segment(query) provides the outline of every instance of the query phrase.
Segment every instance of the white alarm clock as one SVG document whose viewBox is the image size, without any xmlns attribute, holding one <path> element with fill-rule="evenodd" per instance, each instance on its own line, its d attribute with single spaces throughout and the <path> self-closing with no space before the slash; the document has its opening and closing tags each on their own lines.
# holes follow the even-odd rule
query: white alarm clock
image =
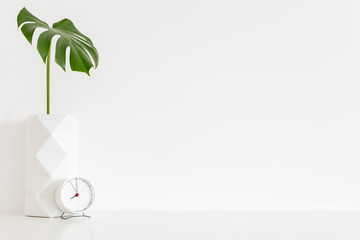
<svg viewBox="0 0 360 240">
<path fill-rule="evenodd" d="M 93 203 L 95 199 L 95 192 L 93 186 L 87 179 L 78 177 L 80 178 L 74 178 L 65 180 L 59 185 L 55 194 L 55 198 L 57 205 L 61 211 L 65 213 L 72 214 L 84 213 L 84 211 L 88 209 Z"/>
</svg>

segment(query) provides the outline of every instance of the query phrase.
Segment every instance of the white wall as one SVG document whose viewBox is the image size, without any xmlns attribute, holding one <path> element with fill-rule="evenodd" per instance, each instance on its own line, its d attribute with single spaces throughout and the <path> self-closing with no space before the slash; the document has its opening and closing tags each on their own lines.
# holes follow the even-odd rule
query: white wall
<svg viewBox="0 0 360 240">
<path fill-rule="evenodd" d="M 91 179 L 97 189 L 97 199 L 93 209 L 104 210 L 287 209 L 360 209 L 360 24 L 360 1 L 298 0 L 177 0 L 173 1 L 159 0 L 48 1 L 44 0 L 20 1 L 3 0 L 0 10 L 0 192 L 0 210 L 19 210 L 23 209 L 24 185 L 24 128 L 27 115 L 45 112 L 45 68 L 35 47 L 29 45 L 16 26 L 16 15 L 23 6 L 40 18 L 51 23 L 66 17 L 71 18 L 80 30 L 92 38 L 100 53 L 100 64 L 89 79 L 85 74 L 62 71 L 56 64 L 52 65 L 52 112 L 78 115 L 80 123 L 80 174 Z"/>
</svg>

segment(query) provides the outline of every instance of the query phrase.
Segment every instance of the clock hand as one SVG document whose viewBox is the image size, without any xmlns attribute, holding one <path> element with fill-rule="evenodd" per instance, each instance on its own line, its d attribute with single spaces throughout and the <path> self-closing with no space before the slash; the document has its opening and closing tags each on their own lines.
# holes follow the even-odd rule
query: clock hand
<svg viewBox="0 0 360 240">
<path fill-rule="evenodd" d="M 75 178 L 76 182 L 76 191 L 78 194 L 78 187 L 77 178 Z"/>
<path fill-rule="evenodd" d="M 80 195 L 77 193 L 72 197 L 69 199 L 73 199 L 74 197 L 78 197 Z"/>
<path fill-rule="evenodd" d="M 73 185 L 71 181 L 70 182 L 70 183 L 73 188 L 75 192 L 76 194 L 77 192 L 77 191 Z"/>
</svg>

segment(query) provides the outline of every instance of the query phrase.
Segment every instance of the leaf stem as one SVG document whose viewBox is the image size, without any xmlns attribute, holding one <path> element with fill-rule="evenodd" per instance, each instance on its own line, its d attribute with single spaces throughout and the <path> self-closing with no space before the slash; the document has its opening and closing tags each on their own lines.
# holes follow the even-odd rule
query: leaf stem
<svg viewBox="0 0 360 240">
<path fill-rule="evenodd" d="M 46 79 L 47 77 L 47 114 L 50 114 L 50 58 L 51 44 L 50 44 L 48 53 L 47 58 Z"/>
</svg>

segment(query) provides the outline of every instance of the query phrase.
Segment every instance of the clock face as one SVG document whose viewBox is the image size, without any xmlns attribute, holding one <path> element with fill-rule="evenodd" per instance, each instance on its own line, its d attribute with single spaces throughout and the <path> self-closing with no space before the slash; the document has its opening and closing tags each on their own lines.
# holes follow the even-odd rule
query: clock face
<svg viewBox="0 0 360 240">
<path fill-rule="evenodd" d="M 59 207 L 65 212 L 76 213 L 83 212 L 89 208 L 93 203 L 95 198 L 95 194 L 94 189 L 91 183 L 87 180 L 83 178 L 73 178 L 68 180 L 67 180 L 60 186 L 59 191 L 59 196 L 56 197 L 60 199 L 60 204 L 58 203 Z"/>
</svg>

